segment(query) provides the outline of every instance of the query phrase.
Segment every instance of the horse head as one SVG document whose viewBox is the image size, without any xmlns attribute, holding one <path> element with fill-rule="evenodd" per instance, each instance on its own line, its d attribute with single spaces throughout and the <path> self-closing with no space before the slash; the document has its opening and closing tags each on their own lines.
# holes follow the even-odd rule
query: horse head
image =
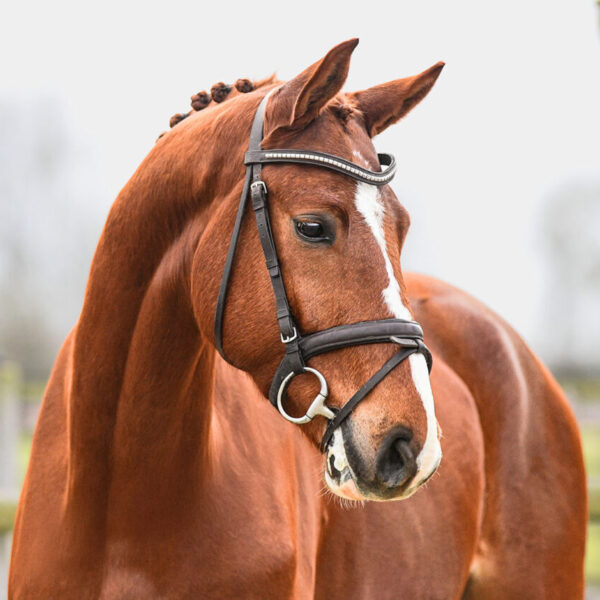
<svg viewBox="0 0 600 600">
<path fill-rule="evenodd" d="M 261 175 L 268 190 L 269 218 L 289 305 L 300 333 L 315 332 L 344 324 L 387 319 L 413 319 L 404 289 L 399 257 L 411 220 L 389 186 L 377 186 L 310 164 L 265 164 Z M 250 126 L 259 103 L 267 93 L 262 149 L 305 149 L 335 155 L 373 172 L 381 169 L 371 138 L 406 115 L 432 88 L 444 64 L 439 63 L 420 74 L 354 93 L 340 93 L 357 40 L 350 40 L 333 48 L 325 57 L 286 83 L 272 81 L 248 87 L 222 103 L 223 98 L 200 115 L 210 126 L 212 138 L 212 210 L 194 256 L 191 272 L 192 305 L 199 328 L 207 340 L 216 343 L 213 326 L 218 290 L 243 183 L 241 177 Z M 442 456 L 426 357 L 417 351 L 382 380 L 333 433 L 324 449 L 324 478 L 330 490 L 345 498 L 382 500 L 408 497 L 435 472 Z M 277 308 L 251 209 L 245 211 L 223 312 L 222 343 L 228 362 L 249 373 L 266 397 L 284 350 L 277 321 Z M 328 383 L 327 407 L 335 413 L 397 350 L 391 343 L 353 345 L 310 358 L 310 367 L 321 373 Z M 284 409 L 292 415 L 302 415 L 319 389 L 319 381 L 308 373 L 295 377 L 287 389 Z M 301 428 L 313 443 L 318 446 L 327 425 L 325 418 L 315 418 Z"/>
</svg>

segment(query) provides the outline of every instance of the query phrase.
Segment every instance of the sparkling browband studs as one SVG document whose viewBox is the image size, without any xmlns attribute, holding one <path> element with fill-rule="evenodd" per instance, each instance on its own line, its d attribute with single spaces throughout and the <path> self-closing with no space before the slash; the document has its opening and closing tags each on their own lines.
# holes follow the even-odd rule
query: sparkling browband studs
<svg viewBox="0 0 600 600">
<path fill-rule="evenodd" d="M 292 159 L 307 160 L 329 164 L 350 173 L 355 174 L 372 181 L 383 182 L 389 181 L 394 177 L 395 168 L 391 168 L 381 174 L 357 167 L 353 167 L 334 159 L 318 155 L 301 153 L 264 152 L 265 159 Z"/>
</svg>

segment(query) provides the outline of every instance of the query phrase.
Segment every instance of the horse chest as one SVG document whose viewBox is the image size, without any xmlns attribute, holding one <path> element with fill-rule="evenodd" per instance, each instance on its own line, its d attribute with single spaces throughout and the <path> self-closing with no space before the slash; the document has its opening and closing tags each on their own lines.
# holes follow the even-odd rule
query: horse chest
<svg viewBox="0 0 600 600">
<path fill-rule="evenodd" d="M 192 583 L 195 590 L 202 589 L 207 597 L 312 598 L 316 568 L 315 563 L 322 516 L 318 482 L 314 476 L 313 452 L 307 454 L 302 461 L 296 461 L 292 447 L 285 440 L 276 442 L 265 452 L 261 444 L 254 445 L 246 438 L 247 447 L 242 443 L 230 445 L 215 458 L 215 468 L 199 495 L 182 544 L 191 550 L 185 554 L 181 575 Z M 247 448 L 254 448 L 247 454 Z"/>
</svg>

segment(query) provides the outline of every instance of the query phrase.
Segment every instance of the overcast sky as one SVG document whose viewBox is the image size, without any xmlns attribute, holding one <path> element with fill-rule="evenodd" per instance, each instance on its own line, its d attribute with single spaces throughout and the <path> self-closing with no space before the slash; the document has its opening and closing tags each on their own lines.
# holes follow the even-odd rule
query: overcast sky
<svg viewBox="0 0 600 600">
<path fill-rule="evenodd" d="M 377 149 L 396 154 L 401 169 L 392 187 L 410 212 L 413 225 L 404 255 L 404 267 L 428 272 L 469 290 L 503 315 L 535 345 L 543 306 L 549 302 L 540 226 L 545 201 L 559 188 L 583 181 L 600 189 L 600 32 L 595 0 L 510 0 L 502 2 L 464 1 L 324 2 L 225 2 L 79 2 L 5 2 L 0 10 L 0 94 L 6 98 L 26 98 L 43 114 L 43 98 L 54 97 L 64 105 L 70 125 L 90 151 L 98 176 L 93 197 L 103 213 L 168 123 L 169 116 L 188 109 L 190 95 L 222 80 L 230 82 L 240 77 L 259 78 L 276 70 L 281 79 L 291 78 L 341 40 L 358 36 L 361 42 L 355 52 L 346 89 L 358 89 L 421 71 L 438 60 L 448 64 L 430 96 L 401 123 L 375 139 Z"/>
</svg>

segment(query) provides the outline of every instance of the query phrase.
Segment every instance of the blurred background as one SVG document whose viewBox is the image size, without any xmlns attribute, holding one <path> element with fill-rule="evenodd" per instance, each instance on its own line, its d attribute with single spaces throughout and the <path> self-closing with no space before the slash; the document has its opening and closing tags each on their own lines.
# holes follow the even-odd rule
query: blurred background
<svg viewBox="0 0 600 600">
<path fill-rule="evenodd" d="M 591 494 L 587 566 L 590 598 L 600 597 L 600 534 L 600 21 L 596 0 L 414 1 L 336 3 L 255 1 L 241 6 L 228 3 L 149 3 L 108 0 L 101 2 L 4 2 L 0 8 L 0 265 L 0 599 L 4 593 L 15 504 L 23 477 L 40 399 L 58 348 L 78 317 L 91 258 L 110 204 L 175 113 L 189 110 L 189 97 L 219 81 L 232 82 L 240 77 L 259 78 L 276 71 L 283 80 L 294 76 L 340 41 L 360 36 L 346 88 L 352 91 L 421 71 L 441 59 L 447 65 L 430 96 L 405 120 L 376 139 L 378 149 L 396 154 L 401 170 L 392 185 L 413 219 L 403 258 L 405 269 L 429 273 L 470 291 L 509 321 L 551 368 L 566 390 L 583 431 Z"/>
</svg>

